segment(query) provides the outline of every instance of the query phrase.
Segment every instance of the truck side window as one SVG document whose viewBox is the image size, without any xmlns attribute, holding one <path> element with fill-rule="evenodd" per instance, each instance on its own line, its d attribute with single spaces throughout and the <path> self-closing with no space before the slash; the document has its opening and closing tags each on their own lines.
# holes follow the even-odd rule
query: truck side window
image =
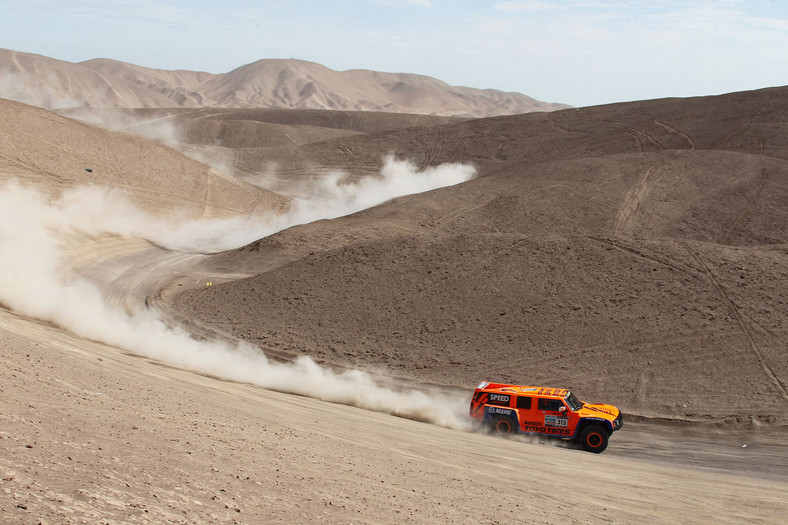
<svg viewBox="0 0 788 525">
<path fill-rule="evenodd" d="M 540 398 L 538 400 L 538 409 L 548 411 L 559 411 L 559 409 L 563 404 L 561 400 Z"/>
<path fill-rule="evenodd" d="M 531 397 L 525 396 L 518 396 L 516 400 L 516 407 L 520 409 L 530 409 L 531 407 Z"/>
</svg>

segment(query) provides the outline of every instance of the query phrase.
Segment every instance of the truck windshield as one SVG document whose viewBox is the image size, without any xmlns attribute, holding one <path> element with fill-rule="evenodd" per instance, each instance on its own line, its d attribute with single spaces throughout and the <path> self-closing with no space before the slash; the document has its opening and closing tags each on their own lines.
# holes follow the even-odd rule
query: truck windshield
<svg viewBox="0 0 788 525">
<path fill-rule="evenodd" d="M 582 408 L 582 404 L 571 392 L 566 396 L 565 401 L 566 403 L 572 411 L 576 411 Z"/>
</svg>

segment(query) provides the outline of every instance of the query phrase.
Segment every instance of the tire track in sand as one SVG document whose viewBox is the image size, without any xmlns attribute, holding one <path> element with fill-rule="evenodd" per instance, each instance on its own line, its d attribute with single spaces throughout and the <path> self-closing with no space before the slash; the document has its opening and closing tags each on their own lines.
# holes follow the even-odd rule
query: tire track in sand
<svg viewBox="0 0 788 525">
<path fill-rule="evenodd" d="M 670 133 L 674 133 L 677 134 L 686 140 L 690 146 L 691 151 L 695 151 L 696 147 L 695 142 L 689 135 L 670 125 L 658 120 L 654 120 L 655 123 Z"/>
<path fill-rule="evenodd" d="M 745 321 L 735 304 L 729 297 L 709 266 L 695 251 L 691 246 L 689 242 L 684 242 L 683 245 L 691 255 L 702 267 L 720 296 L 726 304 L 736 320 L 749 343 L 749 346 L 765 373 L 775 385 L 783 397 L 788 401 L 788 391 L 785 386 L 780 380 L 770 366 L 755 342 Z"/>
<path fill-rule="evenodd" d="M 764 167 L 760 178 L 756 192 L 745 204 L 741 211 L 737 214 L 730 226 L 719 241 L 719 244 L 727 244 L 732 233 L 746 217 L 757 201 L 758 201 L 769 178 L 769 171 Z"/>
</svg>

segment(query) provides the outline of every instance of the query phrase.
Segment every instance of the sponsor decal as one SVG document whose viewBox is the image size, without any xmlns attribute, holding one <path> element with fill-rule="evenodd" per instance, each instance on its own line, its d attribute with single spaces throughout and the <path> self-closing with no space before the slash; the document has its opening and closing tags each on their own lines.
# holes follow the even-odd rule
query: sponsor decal
<svg viewBox="0 0 788 525">
<path fill-rule="evenodd" d="M 545 426 L 550 427 L 561 427 L 565 428 L 568 427 L 568 417 L 561 417 L 553 415 L 545 415 Z"/>
<path fill-rule="evenodd" d="M 530 425 L 532 424 L 523 425 L 523 431 L 533 433 L 539 433 L 551 435 L 563 436 L 567 436 L 571 435 L 569 428 L 551 427 L 545 427 L 540 424 Z"/>
<path fill-rule="evenodd" d="M 540 395 L 546 395 L 553 396 L 564 397 L 568 394 L 568 390 L 564 389 L 550 388 L 539 388 L 536 392 Z"/>
<path fill-rule="evenodd" d="M 539 389 L 536 387 L 529 387 L 527 388 L 522 388 L 521 391 L 524 392 L 535 392 Z"/>
<path fill-rule="evenodd" d="M 496 407 L 487 407 L 487 410 L 488 414 L 495 415 L 513 416 L 514 415 L 513 410 Z"/>
<path fill-rule="evenodd" d="M 496 404 L 509 404 L 510 400 L 510 396 L 506 394 L 493 394 L 495 393 L 489 395 L 489 402 Z"/>
<path fill-rule="evenodd" d="M 584 405 L 584 408 L 593 411 L 606 414 L 612 416 L 614 412 L 589 405 Z"/>
<path fill-rule="evenodd" d="M 483 389 L 487 387 L 490 383 L 488 382 L 482 382 L 477 385 L 476 389 Z"/>
</svg>

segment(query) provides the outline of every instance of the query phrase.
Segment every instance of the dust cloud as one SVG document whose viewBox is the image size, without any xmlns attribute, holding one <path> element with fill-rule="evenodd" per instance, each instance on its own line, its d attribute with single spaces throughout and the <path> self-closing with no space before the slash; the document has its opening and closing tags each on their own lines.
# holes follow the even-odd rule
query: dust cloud
<svg viewBox="0 0 788 525">
<path fill-rule="evenodd" d="M 0 71 L 0 98 L 11 100 L 51 110 L 62 108 L 85 107 L 84 101 L 63 95 L 56 95 L 54 89 L 44 89 L 40 91 L 32 92 L 28 87 L 28 83 L 21 72 L 6 69 Z M 40 84 L 43 86 L 58 86 L 62 81 L 51 72 L 45 81 Z M 103 98 L 104 92 L 97 93 L 98 98 Z"/>
<path fill-rule="evenodd" d="M 70 118 L 114 132 L 120 132 L 135 135 L 162 143 L 170 147 L 176 148 L 182 139 L 181 129 L 174 123 L 172 114 L 167 114 L 154 118 L 146 118 L 121 110 L 103 110 L 94 108 L 86 112 L 65 112 L 64 114 Z M 69 109 L 82 106 L 64 106 Z"/>
<path fill-rule="evenodd" d="M 412 162 L 386 157 L 379 176 L 366 178 L 355 182 L 344 182 L 345 174 L 341 172 L 331 172 L 311 183 L 310 197 L 295 198 L 287 214 L 249 217 L 239 217 L 209 221 L 192 221 L 169 225 L 165 228 L 154 228 L 149 240 L 169 249 L 193 253 L 208 253 L 236 248 L 290 227 L 319 220 L 341 217 L 378 205 L 397 197 L 424 192 L 465 182 L 473 178 L 476 173 L 474 167 L 464 164 L 444 164 L 419 171 Z"/>
<path fill-rule="evenodd" d="M 64 191 L 58 198 L 50 198 L 37 190 L 12 180 L 0 186 L 0 304 L 19 313 L 53 323 L 84 338 L 95 340 L 177 366 L 283 392 L 298 394 L 463 430 L 473 428 L 467 415 L 468 401 L 464 396 L 434 394 L 412 389 L 392 388 L 359 369 L 339 372 L 320 366 L 306 355 L 286 364 L 270 361 L 261 350 L 250 345 L 198 340 L 180 328 L 166 325 L 153 310 L 142 309 L 133 313 L 109 305 L 97 284 L 71 271 L 65 252 L 71 239 L 105 233 L 146 239 L 174 250 L 211 251 L 233 248 L 293 225 L 352 213 L 394 197 L 462 182 L 474 176 L 474 168 L 462 165 L 446 165 L 419 172 L 410 163 L 387 159 L 379 177 L 350 184 L 340 184 L 341 174 L 333 174 L 320 183 L 320 192 L 299 202 L 288 215 L 212 221 L 171 223 L 148 215 L 134 207 L 120 191 L 85 186 Z"/>
</svg>

